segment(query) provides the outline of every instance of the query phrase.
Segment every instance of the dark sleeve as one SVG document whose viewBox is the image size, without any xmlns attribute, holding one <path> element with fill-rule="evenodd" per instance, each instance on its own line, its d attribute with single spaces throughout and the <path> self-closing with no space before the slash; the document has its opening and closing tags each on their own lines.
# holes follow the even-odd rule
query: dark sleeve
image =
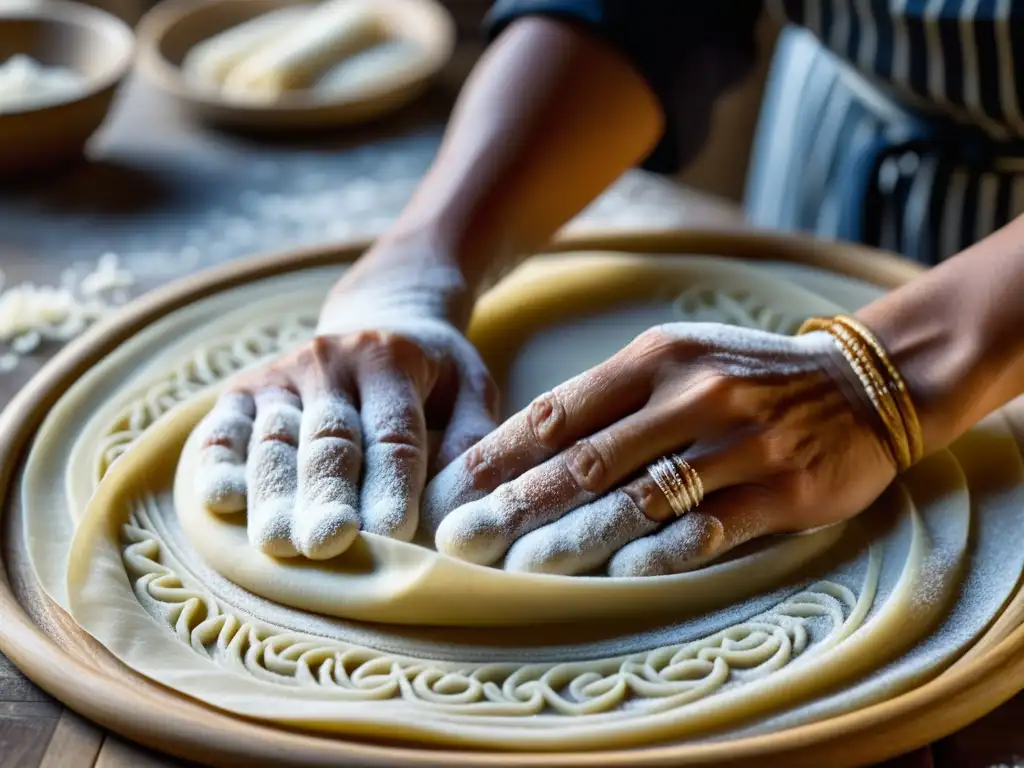
<svg viewBox="0 0 1024 768">
<path fill-rule="evenodd" d="M 756 54 L 755 29 L 763 0 L 508 0 L 496 0 L 487 16 L 486 29 L 491 40 L 518 17 L 540 14 L 579 22 L 618 49 L 646 80 L 662 104 L 667 126 L 661 141 L 643 165 L 648 169 L 663 173 L 675 172 L 695 157 L 707 137 L 712 107 L 717 97 L 750 70 Z"/>
</svg>

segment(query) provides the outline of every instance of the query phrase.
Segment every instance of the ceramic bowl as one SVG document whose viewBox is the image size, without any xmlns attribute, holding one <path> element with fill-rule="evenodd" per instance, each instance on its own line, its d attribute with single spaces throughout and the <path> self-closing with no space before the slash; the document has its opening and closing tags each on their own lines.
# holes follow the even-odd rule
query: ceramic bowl
<svg viewBox="0 0 1024 768">
<path fill-rule="evenodd" d="M 132 67 L 135 42 L 131 29 L 114 15 L 87 5 L 66 0 L 38 0 L 32 3 L 17 3 L 0 6 L 0 63 L 20 54 L 29 56 L 44 66 L 61 66 L 73 70 L 84 79 L 83 87 L 70 98 L 42 106 L 19 110 L 0 110 L 0 175 L 19 174 L 57 165 L 81 155 L 86 143 L 105 120 L 119 85 Z"/>
<path fill-rule="evenodd" d="M 421 93 L 450 59 L 455 45 L 455 24 L 449 12 L 437 0 L 376 0 L 375 9 L 383 17 L 388 38 L 414 45 L 417 52 L 414 63 L 384 74 L 370 85 L 354 92 L 330 94 L 307 90 L 290 91 L 274 102 L 249 102 L 226 99 L 214 89 L 200 87 L 185 78 L 180 67 L 188 52 L 197 44 L 257 16 L 292 5 L 303 4 L 303 0 L 164 0 L 145 16 L 138 27 L 140 45 L 139 66 L 144 75 L 203 121 L 238 129 L 265 131 L 305 130 L 365 122 L 402 107 Z"/>
</svg>

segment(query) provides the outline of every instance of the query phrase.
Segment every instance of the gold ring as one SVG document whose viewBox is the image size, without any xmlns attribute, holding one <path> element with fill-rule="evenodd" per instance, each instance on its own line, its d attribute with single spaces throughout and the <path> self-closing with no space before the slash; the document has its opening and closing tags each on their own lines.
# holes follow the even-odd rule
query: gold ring
<svg viewBox="0 0 1024 768">
<path fill-rule="evenodd" d="M 678 455 L 671 454 L 660 458 L 648 467 L 648 473 L 666 498 L 671 508 L 678 518 L 691 511 L 700 504 L 704 496 L 703 482 L 693 467 Z"/>
</svg>

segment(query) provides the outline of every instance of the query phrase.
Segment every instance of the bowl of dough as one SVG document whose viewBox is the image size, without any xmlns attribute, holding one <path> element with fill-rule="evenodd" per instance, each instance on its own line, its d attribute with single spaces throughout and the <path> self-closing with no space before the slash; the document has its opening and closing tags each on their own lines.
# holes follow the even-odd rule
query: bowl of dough
<svg viewBox="0 0 1024 768">
<path fill-rule="evenodd" d="M 119 85 L 131 68 L 134 51 L 134 35 L 128 26 L 111 14 L 86 5 L 65 0 L 5 3 L 0 9 L 0 174 L 19 174 L 61 164 L 80 155 L 87 142 L 105 120 Z"/>
<path fill-rule="evenodd" d="M 204 121 L 230 128 L 261 131 L 314 129 L 363 122 L 396 110 L 418 96 L 451 58 L 456 30 L 449 12 L 435 0 L 167 0 L 149 12 L 140 25 L 140 69 L 159 87 Z"/>
</svg>

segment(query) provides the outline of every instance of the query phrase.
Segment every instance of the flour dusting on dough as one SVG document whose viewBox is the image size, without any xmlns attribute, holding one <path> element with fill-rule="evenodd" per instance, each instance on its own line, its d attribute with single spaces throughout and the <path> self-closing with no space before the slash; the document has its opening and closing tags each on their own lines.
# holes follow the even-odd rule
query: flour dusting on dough
<svg viewBox="0 0 1024 768">
<path fill-rule="evenodd" d="M 417 394 L 409 383 L 390 377 L 379 377 L 361 386 L 365 455 L 361 502 L 363 529 L 369 532 L 405 541 L 412 541 L 418 521 L 419 496 L 425 483 L 426 467 L 425 425 Z"/>
<path fill-rule="evenodd" d="M 571 575 L 589 572 L 603 566 L 610 556 L 625 544 L 653 532 L 658 524 L 645 516 L 627 494 L 618 491 L 607 495 L 590 505 L 577 509 L 554 522 L 527 534 L 512 545 L 505 562 L 505 569 L 509 571 L 536 572 Z"/>
<path fill-rule="evenodd" d="M 618 551 L 610 560 L 608 574 L 613 577 L 655 576 L 685 571 L 701 565 L 720 550 L 724 535 L 722 524 L 714 517 L 697 513 L 690 513 L 675 521 L 659 532 L 628 544 Z"/>
</svg>

